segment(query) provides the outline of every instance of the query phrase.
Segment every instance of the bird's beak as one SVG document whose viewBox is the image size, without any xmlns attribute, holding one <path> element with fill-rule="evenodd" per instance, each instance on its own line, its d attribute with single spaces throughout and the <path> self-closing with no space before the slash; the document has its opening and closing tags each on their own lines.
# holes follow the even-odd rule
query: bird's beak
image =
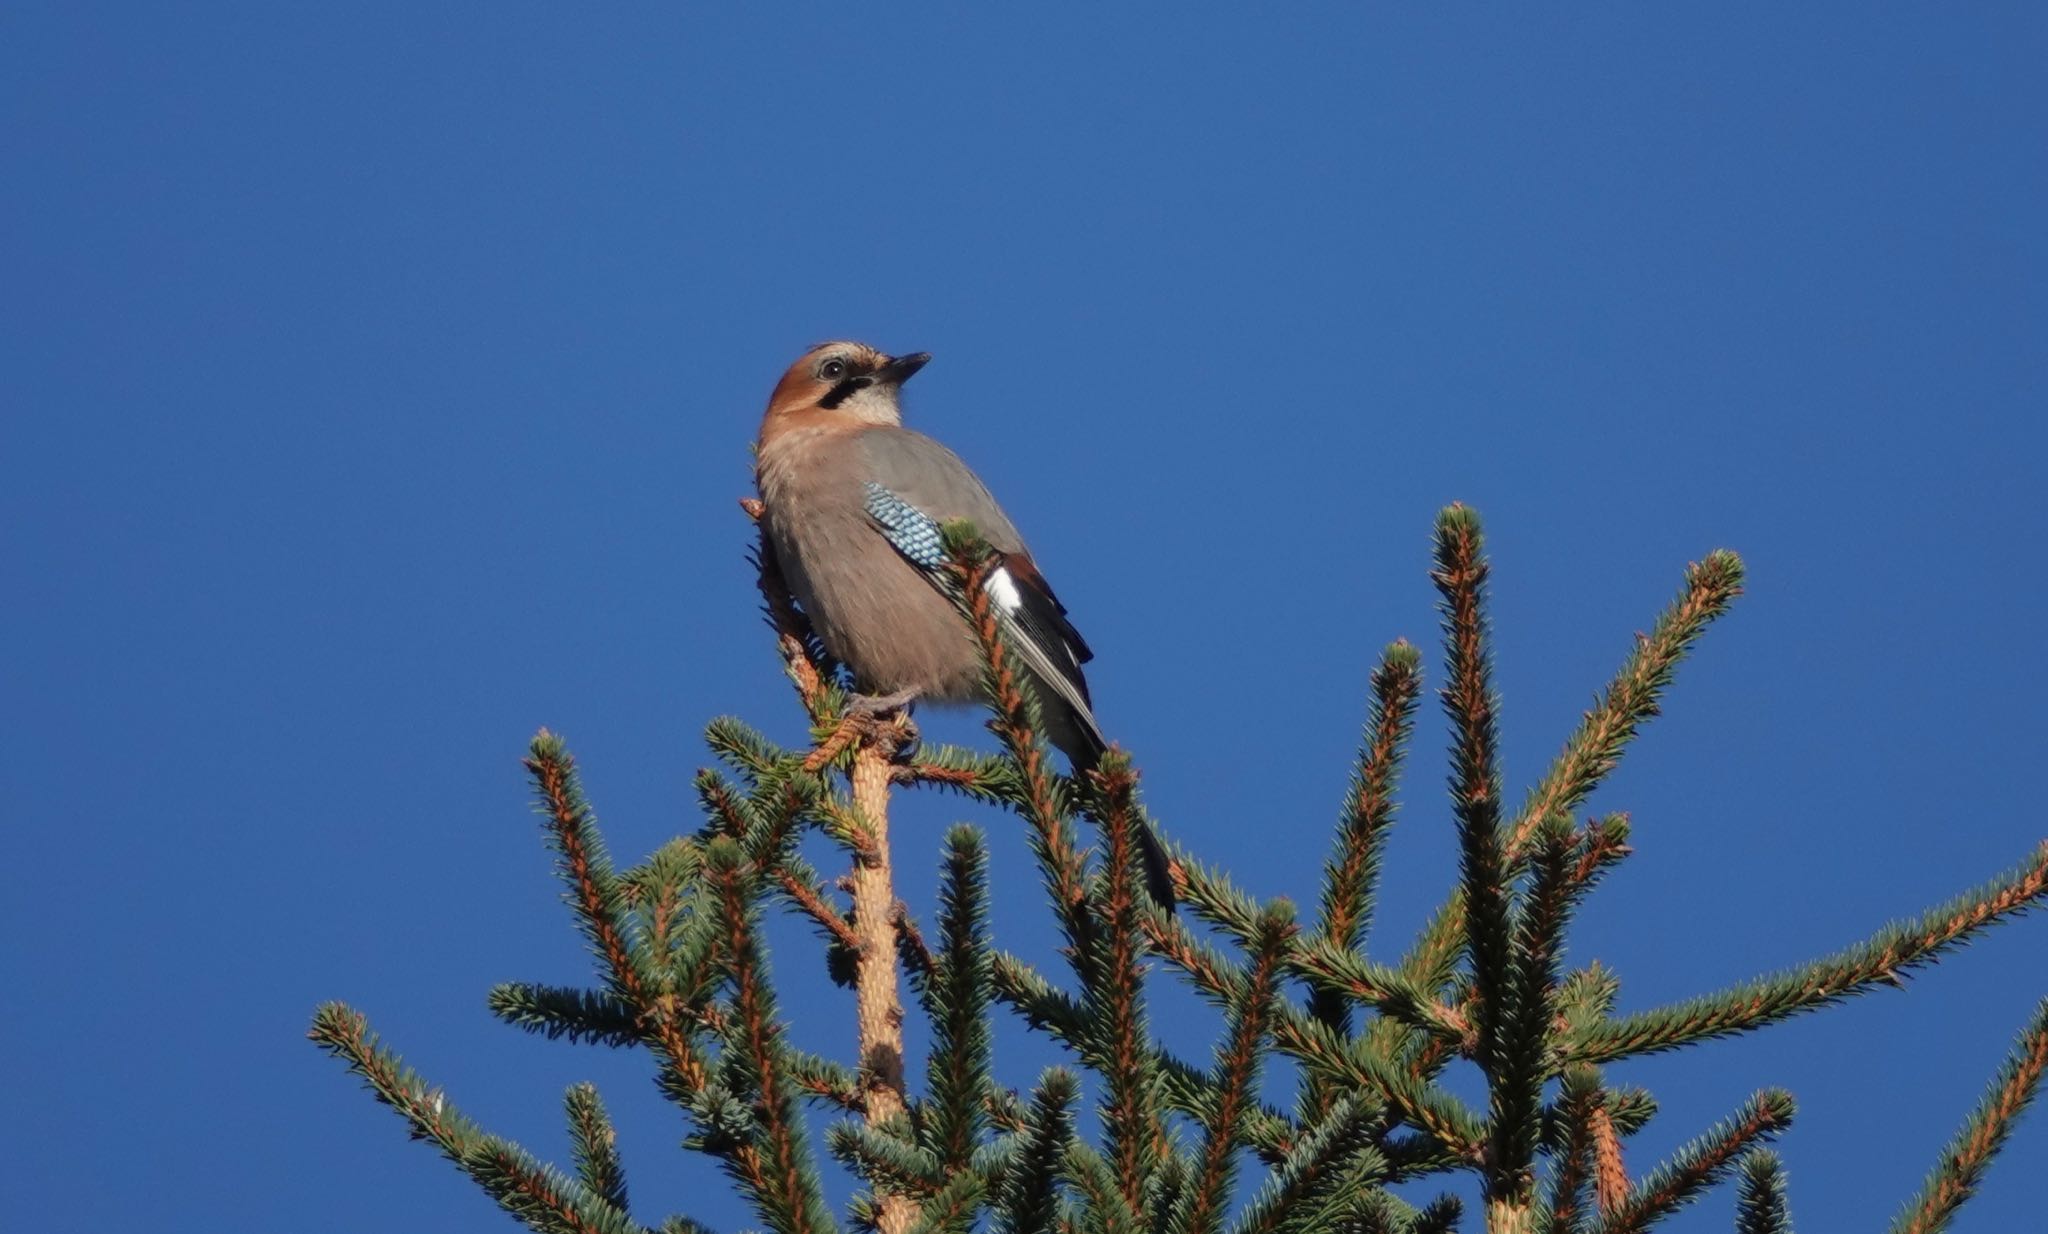
<svg viewBox="0 0 2048 1234">
<path fill-rule="evenodd" d="M 931 355 L 925 351 L 892 358 L 880 368 L 879 374 L 887 384 L 900 385 L 924 367 L 931 360 Z"/>
</svg>

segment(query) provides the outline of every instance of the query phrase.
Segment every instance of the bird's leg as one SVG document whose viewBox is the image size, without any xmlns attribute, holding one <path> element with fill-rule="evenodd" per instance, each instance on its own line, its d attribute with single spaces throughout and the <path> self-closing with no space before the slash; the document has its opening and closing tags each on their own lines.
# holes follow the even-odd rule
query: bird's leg
<svg viewBox="0 0 2048 1234">
<path fill-rule="evenodd" d="M 869 695 L 851 692 L 848 696 L 848 713 L 869 717 L 878 717 L 891 711 L 904 710 L 917 698 L 919 691 L 914 688 L 907 688 L 883 695 Z"/>
</svg>

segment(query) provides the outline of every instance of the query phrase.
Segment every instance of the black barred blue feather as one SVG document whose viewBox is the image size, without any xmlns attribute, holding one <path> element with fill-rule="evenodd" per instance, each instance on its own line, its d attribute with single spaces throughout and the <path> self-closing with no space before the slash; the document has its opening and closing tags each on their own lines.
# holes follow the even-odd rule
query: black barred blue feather
<svg viewBox="0 0 2048 1234">
<path fill-rule="evenodd" d="M 878 483 L 866 482 L 866 509 L 883 531 L 885 536 L 906 559 L 922 570 L 934 573 L 945 564 L 939 523 Z"/>
</svg>

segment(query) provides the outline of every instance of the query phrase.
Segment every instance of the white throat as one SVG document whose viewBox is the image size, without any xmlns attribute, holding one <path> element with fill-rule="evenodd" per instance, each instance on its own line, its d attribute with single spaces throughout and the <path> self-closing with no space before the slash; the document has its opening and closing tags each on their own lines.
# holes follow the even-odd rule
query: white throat
<svg viewBox="0 0 2048 1234">
<path fill-rule="evenodd" d="M 869 424 L 896 426 L 902 424 L 899 400 L 900 387 L 892 384 L 875 383 L 855 390 L 837 405 L 837 410 Z"/>
</svg>

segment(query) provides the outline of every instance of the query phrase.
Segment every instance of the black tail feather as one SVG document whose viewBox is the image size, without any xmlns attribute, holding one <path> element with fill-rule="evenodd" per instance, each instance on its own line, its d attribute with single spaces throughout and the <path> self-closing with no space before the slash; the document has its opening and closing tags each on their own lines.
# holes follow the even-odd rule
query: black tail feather
<svg viewBox="0 0 2048 1234">
<path fill-rule="evenodd" d="M 1097 765 L 1107 746 L 1092 717 L 1056 705 L 1053 714 L 1047 716 L 1047 738 L 1068 757 L 1077 779 L 1082 778 Z M 1177 906 L 1168 855 L 1162 842 L 1148 821 L 1141 818 L 1137 830 L 1139 856 L 1143 865 L 1147 892 L 1156 904 L 1172 913 Z"/>
<path fill-rule="evenodd" d="M 1148 893 L 1155 902 L 1170 913 L 1174 911 L 1177 905 L 1168 857 L 1162 841 L 1148 822 L 1141 819 L 1136 830 L 1140 855 L 1145 868 L 1145 880 Z"/>
</svg>

